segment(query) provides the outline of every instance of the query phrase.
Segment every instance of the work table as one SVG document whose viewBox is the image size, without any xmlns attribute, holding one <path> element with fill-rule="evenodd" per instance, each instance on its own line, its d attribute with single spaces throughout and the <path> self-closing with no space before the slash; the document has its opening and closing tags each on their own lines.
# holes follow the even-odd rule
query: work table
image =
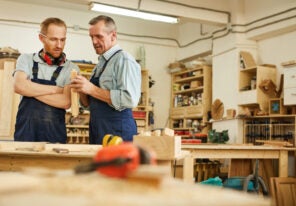
<svg viewBox="0 0 296 206">
<path fill-rule="evenodd" d="M 48 144 L 36 142 L 18 142 L 0 141 L 0 171 L 19 171 L 26 167 L 43 167 L 53 169 L 70 169 L 76 166 L 81 163 L 91 162 L 96 152 L 103 146 L 99 145 L 86 145 L 78 144 L 80 145 L 70 144 Z M 54 151 L 53 149 L 57 149 Z"/>
<path fill-rule="evenodd" d="M 197 185 L 186 183 L 168 177 L 164 178 L 160 185 L 156 187 L 144 183 L 131 181 L 124 179 L 109 178 L 94 172 L 89 174 L 81 175 L 67 174 L 51 176 L 43 176 L 26 174 L 15 172 L 11 173 L 3 172 L 0 177 L 0 205 L 5 206 L 21 206 L 32 205 L 32 201 L 37 205 L 49 206 L 50 205 L 70 205 L 74 206 L 117 205 L 123 206 L 142 205 L 152 205 L 156 206 L 171 205 L 184 205 L 188 206 L 195 205 L 209 205 L 213 206 L 217 205 L 221 206 L 226 205 L 246 206 L 253 205 L 263 206 L 271 204 L 270 199 L 258 196 L 213 186 Z"/>
<path fill-rule="evenodd" d="M 197 144 L 195 145 L 182 145 L 182 150 L 186 150 L 190 152 L 190 155 L 186 156 L 184 160 L 184 166 L 183 177 L 185 181 L 191 182 L 193 178 L 193 169 L 194 159 L 210 158 L 217 159 L 277 159 L 279 162 L 278 167 L 279 177 L 288 177 L 288 151 L 296 151 L 296 148 L 292 147 L 285 147 L 266 145 L 260 145 L 256 146 L 251 144 Z"/>
</svg>

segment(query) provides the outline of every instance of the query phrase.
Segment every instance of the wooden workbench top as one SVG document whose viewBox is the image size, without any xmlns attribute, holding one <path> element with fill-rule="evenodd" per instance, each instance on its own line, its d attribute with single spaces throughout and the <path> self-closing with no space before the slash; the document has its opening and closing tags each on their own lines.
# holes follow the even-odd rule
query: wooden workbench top
<svg viewBox="0 0 296 206">
<path fill-rule="evenodd" d="M 88 206 L 109 205 L 131 206 L 148 205 L 158 206 L 169 205 L 184 205 L 188 206 L 195 205 L 209 205 L 213 206 L 217 205 L 221 206 L 226 205 L 246 206 L 255 205 L 270 205 L 270 200 L 258 196 L 213 186 L 187 184 L 178 180 L 167 177 L 164 179 L 159 187 L 155 187 L 138 182 L 134 182 L 123 179 L 108 178 L 97 173 L 92 173 L 84 175 L 76 175 L 70 174 L 45 177 L 36 175 L 32 176 L 28 174 L 20 173 L 9 173 L 3 172 L 0 177 L 0 206 L 16 206 L 37 205 L 47 206 L 54 205 Z"/>
<path fill-rule="evenodd" d="M 93 157 L 100 148 L 101 150 L 102 146 L 101 145 L 97 145 L 75 144 L 52 144 L 41 142 L 24 142 L 4 141 L 0 141 L 0 154 L 5 154 L 10 155 L 8 154 L 19 155 L 29 155 L 48 156 L 53 156 L 84 157 Z M 59 153 L 53 150 L 54 148 L 57 149 L 64 149 L 68 151 L 69 152 L 62 153 L 64 152 Z"/>
</svg>

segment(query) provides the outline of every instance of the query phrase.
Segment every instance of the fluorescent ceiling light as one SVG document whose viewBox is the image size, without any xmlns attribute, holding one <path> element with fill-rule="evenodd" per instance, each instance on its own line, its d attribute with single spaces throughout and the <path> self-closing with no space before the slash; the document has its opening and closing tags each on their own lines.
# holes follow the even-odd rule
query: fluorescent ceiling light
<svg viewBox="0 0 296 206">
<path fill-rule="evenodd" d="M 94 11 L 109 13 L 114 14 L 127 16 L 132 17 L 139 18 L 147 20 L 159 21 L 169 23 L 178 23 L 179 19 L 175 17 L 162 15 L 139 11 L 122 8 L 93 2 L 90 5 L 90 9 Z"/>
</svg>

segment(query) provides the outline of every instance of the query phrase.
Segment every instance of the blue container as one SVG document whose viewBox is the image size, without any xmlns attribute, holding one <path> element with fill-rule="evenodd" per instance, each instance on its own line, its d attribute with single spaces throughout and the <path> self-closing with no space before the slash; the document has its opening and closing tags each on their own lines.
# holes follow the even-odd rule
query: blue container
<svg viewBox="0 0 296 206">
<path fill-rule="evenodd" d="M 244 177 L 233 177 L 226 179 L 223 183 L 223 187 L 228 188 L 230 188 L 238 190 L 243 190 L 244 182 L 246 178 Z M 249 181 L 248 184 L 248 191 L 254 191 L 254 185 L 252 181 Z"/>
</svg>

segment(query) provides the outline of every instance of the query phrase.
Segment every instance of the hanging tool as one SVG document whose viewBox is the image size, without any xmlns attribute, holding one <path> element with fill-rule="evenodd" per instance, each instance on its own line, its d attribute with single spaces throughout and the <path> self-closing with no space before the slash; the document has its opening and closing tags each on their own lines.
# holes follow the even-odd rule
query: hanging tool
<svg viewBox="0 0 296 206">
<path fill-rule="evenodd" d="M 107 147 L 103 147 L 102 149 L 98 151 L 94 158 L 94 162 L 87 164 L 83 165 L 79 165 L 74 169 L 76 174 L 80 174 L 95 171 L 110 177 L 118 177 L 120 178 L 127 177 L 128 174 L 135 170 L 142 164 L 155 164 L 156 162 L 153 153 L 149 152 L 138 146 L 131 143 L 123 143 L 119 145 L 112 145 Z"/>
</svg>

